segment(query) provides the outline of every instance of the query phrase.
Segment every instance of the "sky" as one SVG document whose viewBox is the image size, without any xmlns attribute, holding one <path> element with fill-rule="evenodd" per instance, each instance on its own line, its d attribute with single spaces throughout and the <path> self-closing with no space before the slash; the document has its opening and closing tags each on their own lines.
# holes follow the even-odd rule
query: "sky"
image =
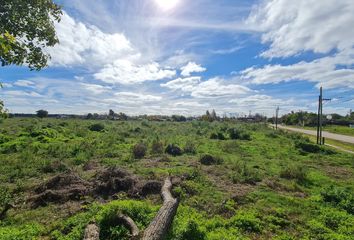
<svg viewBox="0 0 354 240">
<path fill-rule="evenodd" d="M 170 115 L 177 114 L 192 116 L 203 114 L 207 110 L 215 109 L 218 114 L 247 115 L 251 112 L 273 116 L 278 105 L 282 115 L 291 111 L 316 111 L 320 85 L 324 90 L 324 97 L 333 100 L 325 102 L 324 112 L 346 115 L 354 106 L 354 0 L 348 0 L 192 0 L 55 0 L 63 9 L 62 19 L 55 26 L 60 43 L 53 48 L 43 49 L 52 56 L 48 67 L 41 71 L 31 71 L 25 66 L 8 66 L 0 68 L 0 80 L 3 84 L 0 95 L 10 113 L 33 113 L 39 109 L 45 109 L 52 113 L 82 114 L 93 113 L 106 113 L 110 109 L 131 115 L 148 114 Z"/>
</svg>

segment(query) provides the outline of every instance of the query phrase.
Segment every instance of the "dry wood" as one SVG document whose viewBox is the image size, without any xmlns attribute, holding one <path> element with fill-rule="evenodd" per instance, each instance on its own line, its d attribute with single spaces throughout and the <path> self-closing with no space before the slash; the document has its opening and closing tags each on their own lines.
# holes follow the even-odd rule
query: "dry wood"
<svg viewBox="0 0 354 240">
<path fill-rule="evenodd" d="M 137 236 L 138 238 L 140 232 L 137 226 L 133 220 L 128 216 L 120 214 L 119 216 L 118 214 L 118 221 L 127 228 L 129 229 L 132 239 L 137 239 Z"/>
<path fill-rule="evenodd" d="M 173 198 L 171 193 L 172 185 L 170 177 L 166 179 L 162 188 L 161 193 L 164 202 L 154 219 L 147 228 L 144 233 L 142 240 L 160 240 L 164 239 L 167 234 L 169 230 L 175 215 L 178 207 L 178 203 L 177 199 Z"/>
<path fill-rule="evenodd" d="M 90 223 L 86 228 L 84 234 L 84 239 L 82 240 L 99 240 L 99 232 L 100 232 L 99 228 L 96 223 Z"/>
<path fill-rule="evenodd" d="M 153 220 L 150 224 L 146 229 L 142 235 L 142 240 L 163 240 L 166 236 L 170 228 L 178 207 L 178 200 L 174 198 L 171 193 L 172 185 L 170 177 L 166 178 L 163 187 L 162 185 L 161 193 L 163 201 L 163 205 L 162 206 Z M 130 230 L 132 240 L 140 239 L 140 232 L 137 226 L 133 220 L 128 216 L 119 214 L 117 217 L 117 224 L 121 224 Z M 99 240 L 99 227 L 95 223 L 91 223 L 85 228 L 85 233 L 84 240 Z"/>
</svg>

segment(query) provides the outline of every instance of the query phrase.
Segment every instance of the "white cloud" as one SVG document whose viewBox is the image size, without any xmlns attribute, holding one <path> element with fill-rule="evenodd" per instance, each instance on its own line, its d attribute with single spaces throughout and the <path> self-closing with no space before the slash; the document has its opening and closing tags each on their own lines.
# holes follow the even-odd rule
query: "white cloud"
<svg viewBox="0 0 354 240">
<path fill-rule="evenodd" d="M 236 52 L 243 48 L 243 46 L 235 46 L 237 47 L 227 48 L 229 49 L 224 49 L 212 50 L 211 53 L 215 54 L 224 55 L 231 54 Z"/>
<path fill-rule="evenodd" d="M 132 84 L 141 83 L 145 81 L 151 81 L 164 79 L 171 78 L 176 75 L 176 71 L 167 69 L 161 69 L 159 64 L 155 62 L 149 64 L 141 65 L 135 65 L 131 62 L 126 60 L 118 60 L 111 64 L 107 65 L 97 73 L 93 75 L 97 79 L 109 83 L 119 83 L 129 85 L 127 84 Z"/>
<path fill-rule="evenodd" d="M 13 87 L 13 85 L 9 83 L 0 83 L 1 84 L 3 88 L 9 88 Z M 0 86 L 0 88 L 1 88 L 1 87 Z"/>
<path fill-rule="evenodd" d="M 9 96 L 10 97 L 32 97 L 39 98 L 37 97 L 42 97 L 44 96 L 38 93 L 33 91 L 28 92 L 26 91 L 14 90 L 12 91 L 5 91 L 4 94 L 5 97 Z"/>
<path fill-rule="evenodd" d="M 195 77 L 183 78 L 179 78 L 160 85 L 161 87 L 165 87 L 174 90 L 181 90 L 182 93 L 190 93 L 192 97 L 197 98 L 213 98 L 233 96 L 238 95 L 242 95 L 253 91 L 247 87 L 241 85 L 235 84 L 227 84 L 223 79 L 219 78 L 213 78 L 203 82 L 201 82 L 201 77 L 197 76 Z"/>
<path fill-rule="evenodd" d="M 352 48 L 354 36 L 353 26 L 354 22 L 354 0 L 320 0 L 266 0 L 260 5 L 255 7 L 248 20 L 248 24 L 257 25 L 264 32 L 262 39 L 264 43 L 271 43 L 270 50 L 265 51 L 262 55 L 266 57 L 289 57 L 305 51 L 313 51 L 317 53 L 327 53 L 333 49 L 343 50 Z"/>
<path fill-rule="evenodd" d="M 103 102 L 110 104 L 123 104 L 127 106 L 135 106 L 144 107 L 144 104 L 149 104 L 153 102 L 157 102 L 162 100 L 162 96 L 156 96 L 143 93 L 127 92 L 117 92 L 119 93 L 115 93 L 113 97 L 109 98 L 103 99 Z"/>
<path fill-rule="evenodd" d="M 113 88 L 106 86 L 104 86 L 96 84 L 81 83 L 81 86 L 85 87 L 83 88 L 91 92 L 96 95 L 104 93 L 109 91 Z"/>
<path fill-rule="evenodd" d="M 109 34 L 103 32 L 95 26 L 88 26 L 81 22 L 76 21 L 66 13 L 64 13 L 60 22 L 56 24 L 56 30 L 60 43 L 54 47 L 47 50 L 52 57 L 50 63 L 51 65 L 68 66 L 77 65 L 100 66 L 113 61 L 117 59 L 129 57 L 131 58 L 139 54 L 133 47 L 128 39 L 124 35 L 119 33 Z"/>
<path fill-rule="evenodd" d="M 325 0 L 321 1 L 313 0 L 301 0 L 297 1 L 287 0 L 267 0 L 262 4 L 255 8 L 247 21 L 259 25 L 263 32 L 262 38 L 263 42 L 270 42 L 270 48 L 261 54 L 264 57 L 289 57 L 300 54 L 306 51 L 310 51 L 326 54 L 333 50 L 337 50 L 335 54 L 322 57 L 308 62 L 304 61 L 288 65 L 267 65 L 263 67 L 251 67 L 241 72 L 241 78 L 253 84 L 260 84 L 279 83 L 288 81 L 301 80 L 312 82 L 319 86 L 321 85 L 326 88 L 332 88 L 345 87 L 354 88 L 354 71 L 353 67 L 354 61 L 354 31 L 351 30 L 354 23 L 354 1 L 350 0 L 334 1 L 336 0 Z"/>
<path fill-rule="evenodd" d="M 209 80 L 201 83 L 192 90 L 191 96 L 197 98 L 215 98 L 226 97 L 230 96 L 241 95 L 252 92 L 252 90 L 247 87 L 241 85 L 233 84 L 225 84 L 222 79 L 217 78 L 213 78 Z"/>
<path fill-rule="evenodd" d="M 91 69 L 95 71 L 94 77 L 99 80 L 110 83 L 130 84 L 141 83 L 145 81 L 156 80 L 173 77 L 176 73 L 175 70 L 167 69 L 162 69 L 158 63 L 151 61 L 143 61 L 142 55 L 131 43 L 123 33 L 114 33 L 112 34 L 103 32 L 95 26 L 88 26 L 81 22 L 75 20 L 64 12 L 61 22 L 55 25 L 60 43 L 54 47 L 47 50 L 52 57 L 50 64 L 56 66 L 63 66 L 67 67 L 78 66 L 82 66 Z M 82 80 L 80 77 L 78 80 Z"/>
<path fill-rule="evenodd" d="M 33 87 L 34 83 L 34 82 L 26 80 L 19 80 L 14 83 L 15 86 L 24 87 Z"/>
<path fill-rule="evenodd" d="M 194 62 L 189 62 L 187 65 L 182 67 L 181 70 L 182 71 L 181 74 L 182 76 L 187 77 L 191 75 L 191 73 L 198 73 L 206 71 L 206 68 L 202 67 L 201 65 L 197 64 Z"/>
<path fill-rule="evenodd" d="M 193 77 L 185 78 L 179 78 L 160 85 L 162 87 L 164 87 L 175 90 L 181 90 L 184 92 L 188 92 L 193 91 L 194 88 L 200 83 L 201 79 L 201 77 L 197 76 Z"/>
<path fill-rule="evenodd" d="M 348 51 L 346 52 L 339 53 L 334 56 L 320 58 L 311 62 L 301 62 L 294 64 L 285 66 L 283 65 L 267 65 L 261 68 L 251 67 L 241 72 L 241 78 L 255 84 L 262 84 L 277 83 L 294 80 L 303 80 L 316 83 L 318 85 L 328 88 L 347 87 L 354 88 L 354 69 L 349 68 L 354 62 L 353 55 L 354 51 Z M 344 66 L 344 68 L 340 68 L 337 66 Z"/>
</svg>

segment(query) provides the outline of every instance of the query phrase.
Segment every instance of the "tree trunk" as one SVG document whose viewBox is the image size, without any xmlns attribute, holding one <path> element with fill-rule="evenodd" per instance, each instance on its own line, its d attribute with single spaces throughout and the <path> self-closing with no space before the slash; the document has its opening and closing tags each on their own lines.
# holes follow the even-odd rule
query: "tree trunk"
<svg viewBox="0 0 354 240">
<path fill-rule="evenodd" d="M 89 223 L 91 224 L 87 225 L 86 230 L 85 228 L 84 239 L 82 240 L 99 240 L 99 231 L 100 233 L 99 227 L 95 224 L 97 223 Z"/>
<path fill-rule="evenodd" d="M 162 188 L 161 193 L 163 200 L 163 204 L 154 219 L 147 228 L 144 232 L 142 240 L 161 240 L 165 238 L 169 230 L 177 210 L 178 206 L 178 200 L 174 198 L 171 193 L 172 184 L 170 178 L 167 178 Z"/>
<path fill-rule="evenodd" d="M 163 204 L 162 206 L 153 220 L 141 236 L 138 228 L 134 221 L 130 217 L 123 215 L 118 215 L 117 223 L 123 225 L 130 230 L 132 240 L 140 239 L 145 240 L 163 240 L 166 236 L 170 228 L 178 207 L 178 200 L 174 198 L 171 193 L 172 185 L 170 177 L 166 178 L 163 186 L 161 190 L 161 194 L 163 199 Z M 95 223 L 91 223 L 85 228 L 85 233 L 84 240 L 99 240 L 99 227 Z"/>
</svg>

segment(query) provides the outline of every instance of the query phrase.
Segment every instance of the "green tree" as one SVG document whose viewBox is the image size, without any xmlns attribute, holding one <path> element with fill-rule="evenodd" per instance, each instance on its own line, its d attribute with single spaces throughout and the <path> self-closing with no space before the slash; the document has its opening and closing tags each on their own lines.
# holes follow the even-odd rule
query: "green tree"
<svg viewBox="0 0 354 240">
<path fill-rule="evenodd" d="M 6 118 L 7 116 L 7 112 L 5 108 L 4 109 L 4 105 L 3 101 L 0 100 L 0 121 L 2 118 Z M 1 82 L 0 84 L 0 88 L 2 88 Z"/>
<path fill-rule="evenodd" d="M 37 117 L 42 118 L 44 118 L 48 116 L 48 111 L 44 110 L 38 110 L 36 113 Z"/>
<path fill-rule="evenodd" d="M 26 65 L 32 70 L 39 70 L 46 66 L 49 58 L 50 58 L 49 54 L 44 51 L 44 48 L 53 46 L 59 42 L 55 32 L 54 23 L 55 21 L 59 21 L 62 13 L 61 8 L 51 0 L 1 0 L 0 7 L 0 59 L 2 66 L 14 64 L 19 65 Z"/>
</svg>

